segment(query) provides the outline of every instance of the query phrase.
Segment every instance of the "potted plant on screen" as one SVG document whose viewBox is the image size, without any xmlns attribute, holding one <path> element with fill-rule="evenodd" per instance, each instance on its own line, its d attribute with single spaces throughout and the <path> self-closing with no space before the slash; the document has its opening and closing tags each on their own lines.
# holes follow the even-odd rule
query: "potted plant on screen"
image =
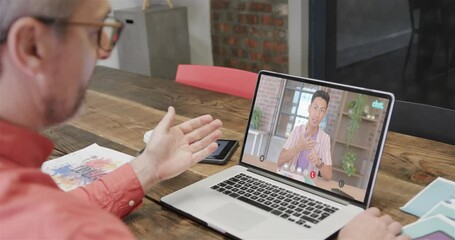
<svg viewBox="0 0 455 240">
<path fill-rule="evenodd" d="M 357 169 L 356 170 L 355 163 L 357 158 L 357 154 L 350 148 L 352 142 L 352 138 L 358 129 L 362 120 L 361 118 L 364 113 L 366 102 L 367 99 L 365 95 L 358 94 L 356 98 L 348 105 L 348 109 L 350 121 L 349 121 L 347 130 L 346 139 L 346 146 L 342 162 L 342 167 L 344 171 L 347 175 L 349 177 L 355 174 Z"/>
<path fill-rule="evenodd" d="M 250 124 L 250 128 L 253 129 L 259 129 L 260 124 L 260 120 L 262 113 L 262 111 L 258 108 L 254 108 L 253 111 L 251 120 Z"/>
</svg>

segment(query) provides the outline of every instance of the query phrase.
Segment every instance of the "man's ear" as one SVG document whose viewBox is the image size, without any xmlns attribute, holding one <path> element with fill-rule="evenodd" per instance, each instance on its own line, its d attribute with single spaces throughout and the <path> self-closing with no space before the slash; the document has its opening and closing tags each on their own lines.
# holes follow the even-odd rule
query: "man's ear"
<svg viewBox="0 0 455 240">
<path fill-rule="evenodd" d="M 50 49 L 47 49 L 53 44 L 49 43 L 52 33 L 48 27 L 34 18 L 28 17 L 24 17 L 13 23 L 9 31 L 7 42 L 7 50 L 13 63 L 22 73 L 30 76 L 34 76 L 42 71 L 43 69 L 46 55 Z"/>
</svg>

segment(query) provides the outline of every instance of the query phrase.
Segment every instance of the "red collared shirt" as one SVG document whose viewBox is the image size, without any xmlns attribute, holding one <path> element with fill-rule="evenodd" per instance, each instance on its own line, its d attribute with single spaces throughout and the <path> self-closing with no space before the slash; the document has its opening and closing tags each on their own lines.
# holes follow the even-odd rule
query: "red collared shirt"
<svg viewBox="0 0 455 240">
<path fill-rule="evenodd" d="M 0 121 L 0 239 L 120 239 L 134 239 L 133 235 L 119 218 L 129 213 L 141 203 L 144 193 L 142 188 L 130 164 L 126 164 L 95 182 L 67 193 L 60 190 L 49 176 L 41 172 L 40 167 L 49 156 L 53 148 L 52 142 L 43 136 L 31 131 Z"/>
</svg>

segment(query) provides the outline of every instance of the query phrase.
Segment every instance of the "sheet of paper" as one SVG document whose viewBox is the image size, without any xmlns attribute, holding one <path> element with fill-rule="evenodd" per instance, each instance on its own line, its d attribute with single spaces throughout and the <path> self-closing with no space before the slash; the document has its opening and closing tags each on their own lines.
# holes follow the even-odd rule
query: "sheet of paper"
<svg viewBox="0 0 455 240">
<path fill-rule="evenodd" d="M 455 221 L 455 201 L 454 203 L 440 202 L 426 213 L 425 215 L 420 218 L 420 220 L 434 216 L 440 214 L 445 216 L 454 221 Z"/>
<path fill-rule="evenodd" d="M 433 216 L 420 220 L 408 225 L 403 228 L 403 234 L 410 236 L 414 240 L 455 240 L 455 222 L 452 220 L 440 214 L 437 215 Z"/>
<path fill-rule="evenodd" d="M 85 148 L 55 159 L 47 161 L 42 165 L 41 170 L 45 173 L 49 174 L 60 188 L 65 191 L 69 191 L 81 186 L 88 184 L 96 180 L 126 163 L 132 160 L 133 156 L 128 155 L 108 148 L 102 147 L 96 144 L 93 144 Z"/>
<path fill-rule="evenodd" d="M 413 198 L 400 208 L 401 210 L 419 217 L 421 217 L 427 213 L 428 211 L 439 203 L 444 201 L 448 203 L 455 202 L 455 182 L 439 177 L 436 179 L 426 187 Z"/>
</svg>

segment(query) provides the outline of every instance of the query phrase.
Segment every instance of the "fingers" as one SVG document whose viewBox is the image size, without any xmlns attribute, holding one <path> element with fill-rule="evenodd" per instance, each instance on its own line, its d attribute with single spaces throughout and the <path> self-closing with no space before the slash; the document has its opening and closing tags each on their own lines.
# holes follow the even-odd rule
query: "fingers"
<svg viewBox="0 0 455 240">
<path fill-rule="evenodd" d="M 370 207 L 372 208 L 367 208 L 369 209 L 365 210 L 365 213 L 375 216 L 379 217 L 380 215 L 381 214 L 379 209 L 375 207 Z"/>
<path fill-rule="evenodd" d="M 216 139 L 210 142 L 207 146 L 208 147 L 202 148 L 202 149 L 198 151 L 193 153 L 192 158 L 192 164 L 195 164 L 203 159 L 207 157 L 212 153 L 218 148 L 218 144 L 215 142 L 214 141 L 220 137 L 216 137 Z M 218 132 L 214 132 L 213 135 L 217 135 L 221 136 L 221 131 L 216 131 Z M 212 135 L 210 138 L 213 137 Z"/>
<path fill-rule="evenodd" d="M 391 216 L 389 215 L 384 215 L 380 217 L 380 220 L 384 222 L 389 230 L 389 232 L 394 233 L 392 234 L 397 235 L 401 232 L 402 228 L 401 224 L 393 220 Z"/>
<path fill-rule="evenodd" d="M 401 224 L 397 222 L 392 220 L 392 222 L 388 225 L 388 229 L 395 235 L 397 235 L 401 233 L 402 228 Z"/>
<path fill-rule="evenodd" d="M 405 235 L 399 235 L 401 236 L 397 236 L 396 239 L 397 240 L 409 240 L 413 239 L 409 236 Z"/>
<path fill-rule="evenodd" d="M 313 149 L 316 144 L 316 141 L 310 140 L 312 141 L 308 141 L 307 148 L 309 149 Z"/>
<path fill-rule="evenodd" d="M 187 140 L 189 144 L 199 141 L 204 138 L 208 135 L 214 131 L 218 129 L 222 126 L 222 122 L 218 119 L 211 121 L 210 123 L 198 128 L 199 129 L 193 130 L 194 131 L 187 133 L 185 137 Z"/>
<path fill-rule="evenodd" d="M 167 132 L 170 128 L 172 124 L 175 117 L 175 110 L 171 105 L 168 109 L 168 111 L 161 121 L 159 123 L 155 129 L 155 130 L 159 131 L 163 131 Z"/>
<path fill-rule="evenodd" d="M 387 226 L 388 230 L 388 232 L 393 234 L 395 236 L 399 235 L 401 233 L 402 227 L 400 223 L 396 221 L 395 222 L 391 216 L 386 214 L 381 216 L 381 214 L 380 210 L 374 207 L 373 207 L 366 210 L 365 213 L 374 216 L 379 217 L 380 221 L 382 221 Z M 406 236 L 404 236 L 400 235 L 398 239 L 407 239 Z"/>
<path fill-rule="evenodd" d="M 222 134 L 221 130 L 218 129 L 220 128 L 214 128 L 214 129 L 206 133 L 204 137 L 199 140 L 197 140 L 192 143 L 190 143 L 190 151 L 194 153 L 195 152 L 197 152 L 207 147 L 210 143 L 215 141 L 220 138 Z"/>
<path fill-rule="evenodd" d="M 391 224 L 393 221 L 392 217 L 389 215 L 383 215 L 380 217 L 381 221 L 385 222 L 387 224 Z"/>
<path fill-rule="evenodd" d="M 311 151 L 309 155 L 308 156 L 308 157 L 312 163 L 316 165 L 318 158 L 317 159 L 317 154 L 313 151 Z"/>
<path fill-rule="evenodd" d="M 215 141 L 221 137 L 222 133 L 220 129 L 223 124 L 220 119 L 216 119 L 212 121 L 212 117 L 208 115 L 204 115 L 201 121 L 187 121 L 185 125 L 179 125 L 180 129 L 185 128 L 187 132 L 185 137 L 187 140 L 190 148 L 189 149 L 193 154 L 191 159 L 193 164 L 197 163 L 208 156 L 218 148 L 218 145 Z M 208 120 L 207 124 L 204 122 Z M 202 122 L 205 125 L 201 125 Z"/>
<path fill-rule="evenodd" d="M 213 120 L 213 117 L 209 115 L 202 115 L 204 116 L 197 117 L 182 123 L 179 125 L 178 126 L 184 134 L 190 133 L 191 132 L 209 123 Z"/>
</svg>

